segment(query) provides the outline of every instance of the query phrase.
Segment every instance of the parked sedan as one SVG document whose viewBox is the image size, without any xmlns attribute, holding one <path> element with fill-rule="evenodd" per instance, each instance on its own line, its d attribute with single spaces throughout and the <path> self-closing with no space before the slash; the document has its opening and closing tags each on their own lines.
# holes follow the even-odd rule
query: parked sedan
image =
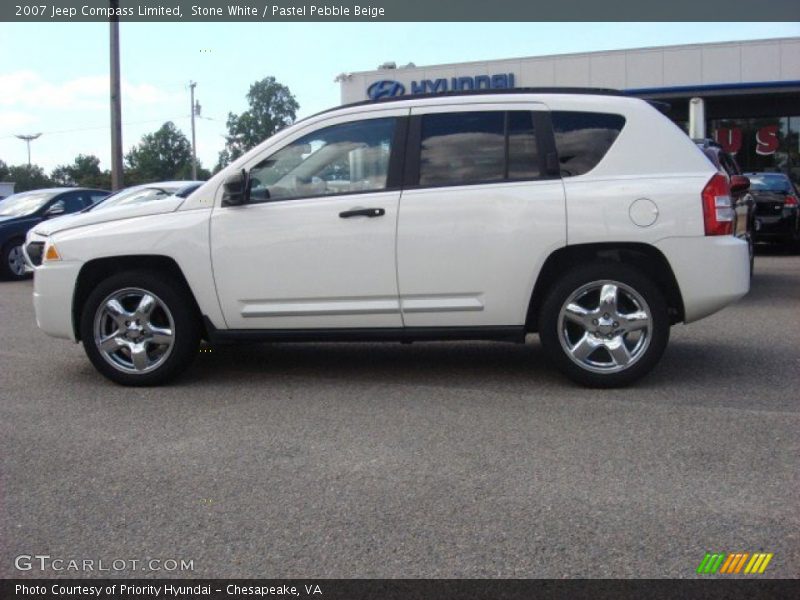
<svg viewBox="0 0 800 600">
<path fill-rule="evenodd" d="M 754 259 L 755 199 L 749 190 L 750 183 L 747 177 L 743 175 L 740 167 L 732 154 L 725 152 L 721 145 L 710 139 L 694 140 L 697 145 L 717 169 L 728 177 L 734 210 L 734 235 L 748 242 L 750 257 L 751 276 L 753 271 Z"/>
<path fill-rule="evenodd" d="M 800 244 L 800 208 L 798 204 L 799 193 L 797 188 L 787 175 L 780 173 L 750 173 L 751 191 L 756 201 L 755 237 L 757 241 L 776 241 L 796 244 Z"/>
<path fill-rule="evenodd" d="M 174 195 L 184 198 L 202 185 L 203 181 L 167 181 L 151 183 L 129 187 L 114 193 L 98 204 L 85 210 L 103 210 L 115 207 L 128 206 L 159 199 Z"/>
<path fill-rule="evenodd" d="M 102 190 L 83 188 L 52 188 L 18 193 L 0 201 L 0 276 L 14 280 L 26 277 L 26 271 L 22 247 L 27 231 L 42 221 L 54 217 L 84 210 L 108 196 L 109 192 Z"/>
</svg>

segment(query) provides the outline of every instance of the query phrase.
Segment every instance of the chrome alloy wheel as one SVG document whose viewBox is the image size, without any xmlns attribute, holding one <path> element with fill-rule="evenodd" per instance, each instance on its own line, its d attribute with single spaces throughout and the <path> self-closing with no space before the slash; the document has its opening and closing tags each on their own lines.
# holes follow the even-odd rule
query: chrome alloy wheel
<svg viewBox="0 0 800 600">
<path fill-rule="evenodd" d="M 558 319 L 558 334 L 562 347 L 571 360 L 587 371 L 605 374 L 619 372 L 630 367 L 644 355 L 650 343 L 652 334 L 652 314 L 644 298 L 632 288 L 618 281 L 605 280 L 588 283 L 573 292 L 563 304 Z"/>
<path fill-rule="evenodd" d="M 8 259 L 8 267 L 13 274 L 18 277 L 22 277 L 25 273 L 25 265 L 23 252 L 21 244 L 20 246 L 13 246 L 9 251 L 7 261 Z"/>
<path fill-rule="evenodd" d="M 99 306 L 95 314 L 94 325 L 94 342 L 102 357 L 115 368 L 123 372 L 139 374 L 148 372 L 157 368 L 167 360 L 174 346 L 175 325 L 173 317 L 167 306 L 157 295 L 140 288 L 126 288 L 110 294 Z"/>
</svg>

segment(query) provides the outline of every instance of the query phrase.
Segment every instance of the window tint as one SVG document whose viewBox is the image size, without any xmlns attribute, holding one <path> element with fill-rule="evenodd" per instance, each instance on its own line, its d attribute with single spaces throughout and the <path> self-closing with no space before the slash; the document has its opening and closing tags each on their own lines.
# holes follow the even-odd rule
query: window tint
<svg viewBox="0 0 800 600">
<path fill-rule="evenodd" d="M 425 115 L 422 119 L 420 165 L 420 185 L 456 185 L 481 182 L 501 181 L 505 176 L 505 121 L 503 112 L 462 112 Z"/>
<path fill-rule="evenodd" d="M 318 130 L 299 139 L 275 153 L 251 170 L 251 200 L 256 201 L 276 200 L 382 190 L 386 188 L 392 141 L 396 119 L 385 118 L 361 121 L 332 126 Z"/>
<path fill-rule="evenodd" d="M 508 179 L 526 179 L 538 177 L 540 173 L 537 145 L 533 122 L 533 112 L 514 111 L 508 113 Z"/>
<path fill-rule="evenodd" d="M 483 111 L 435 114 L 422 116 L 419 184 L 424 186 L 469 184 L 538 177 L 540 173 L 532 113 L 527 111 Z"/>
<path fill-rule="evenodd" d="M 102 200 L 106 198 L 109 194 L 105 192 L 90 192 L 90 205 L 93 205 Z"/>
<path fill-rule="evenodd" d="M 615 114 L 565 111 L 553 111 L 551 115 L 562 176 L 574 176 L 586 173 L 594 168 L 605 155 L 623 128 L 625 121 L 624 117 Z"/>
<path fill-rule="evenodd" d="M 56 204 L 62 204 L 64 208 L 64 213 L 72 213 L 77 212 L 85 208 L 86 204 L 84 201 L 83 194 L 79 193 L 72 193 L 62 197 Z"/>
</svg>

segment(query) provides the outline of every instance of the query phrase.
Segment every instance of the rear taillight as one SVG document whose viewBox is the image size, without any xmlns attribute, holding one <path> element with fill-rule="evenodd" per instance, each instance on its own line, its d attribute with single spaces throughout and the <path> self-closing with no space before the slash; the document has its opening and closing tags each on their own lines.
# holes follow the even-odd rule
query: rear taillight
<svg viewBox="0 0 800 600">
<path fill-rule="evenodd" d="M 787 207 L 794 207 L 798 206 L 798 201 L 797 197 L 791 195 L 787 195 L 784 200 L 784 206 Z"/>
<path fill-rule="evenodd" d="M 731 199 L 728 178 L 721 173 L 716 173 L 709 181 L 703 190 L 702 196 L 704 215 L 705 235 L 709 236 L 716 235 L 728 235 L 732 233 L 733 229 L 734 212 Z"/>
</svg>

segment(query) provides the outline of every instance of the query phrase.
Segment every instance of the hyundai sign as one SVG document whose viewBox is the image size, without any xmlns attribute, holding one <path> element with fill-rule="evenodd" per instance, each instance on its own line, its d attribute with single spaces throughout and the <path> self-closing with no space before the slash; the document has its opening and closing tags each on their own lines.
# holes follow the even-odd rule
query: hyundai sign
<svg viewBox="0 0 800 600">
<path fill-rule="evenodd" d="M 500 89 L 511 89 L 515 87 L 515 77 L 513 73 L 505 73 L 501 74 L 454 77 L 450 78 L 426 79 L 411 82 L 409 91 L 403 83 L 393 80 L 379 80 L 372 83 L 367 90 L 367 96 L 372 100 L 404 96 L 405 95 L 432 94 L 459 91 Z"/>
</svg>

